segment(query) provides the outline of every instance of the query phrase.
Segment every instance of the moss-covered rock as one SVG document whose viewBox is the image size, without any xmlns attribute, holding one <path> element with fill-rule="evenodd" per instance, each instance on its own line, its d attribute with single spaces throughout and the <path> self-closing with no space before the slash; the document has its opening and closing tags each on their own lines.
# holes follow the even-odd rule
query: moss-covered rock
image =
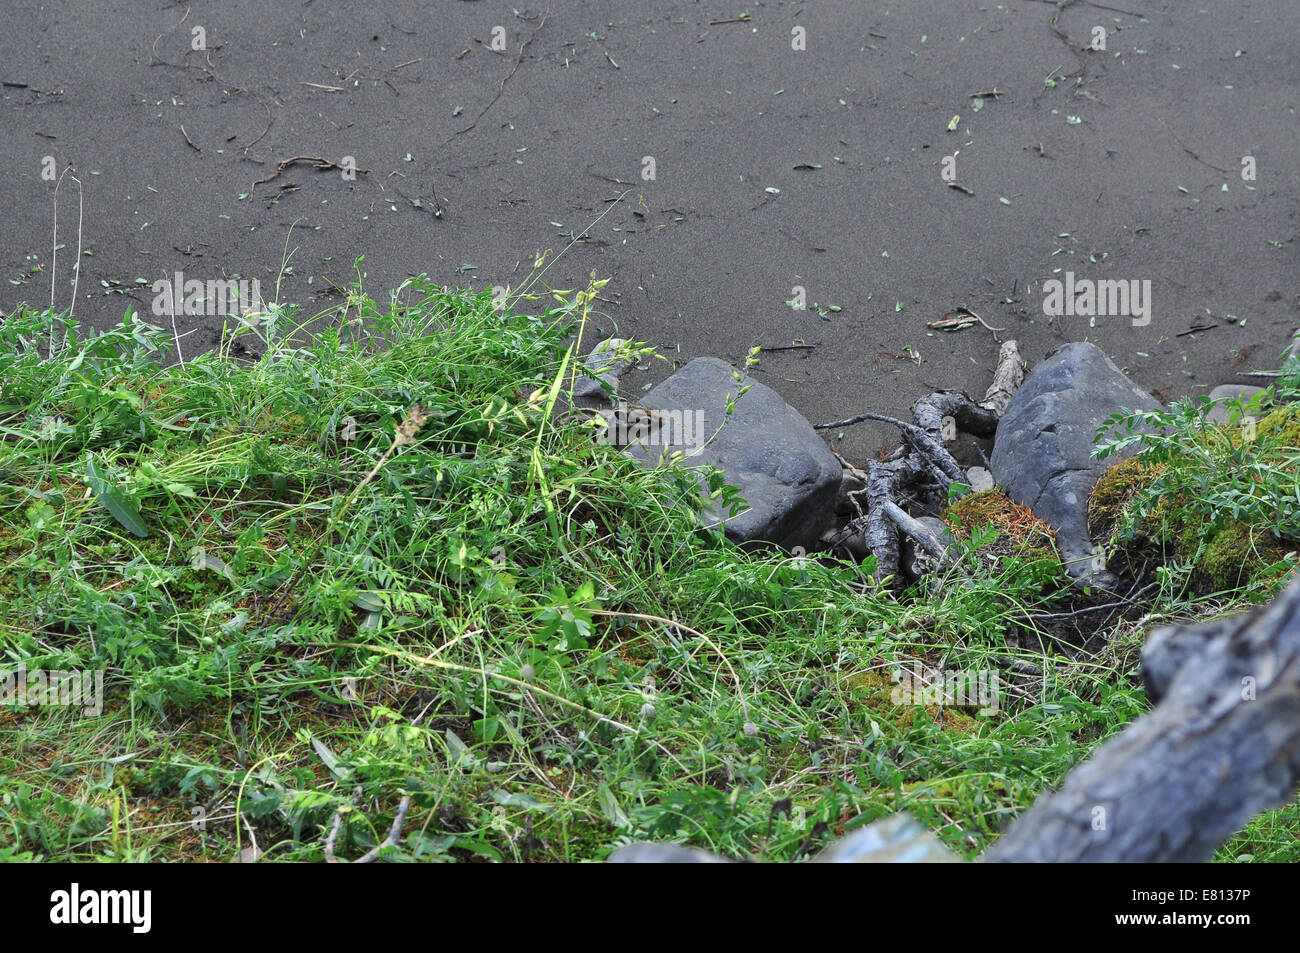
<svg viewBox="0 0 1300 953">
<path fill-rule="evenodd" d="M 1197 564 L 1197 571 L 1212 589 L 1235 588 L 1248 582 L 1262 570 L 1282 559 L 1292 549 L 1271 534 L 1259 531 L 1236 520 L 1229 520 L 1216 530 L 1207 543 Z"/>
<path fill-rule="evenodd" d="M 1167 487 L 1181 458 L 1153 463 L 1138 455 L 1113 466 L 1099 479 L 1089 503 L 1089 531 L 1111 551 L 1118 551 L 1132 566 L 1145 562 L 1190 565 L 1189 583 L 1196 592 L 1209 592 L 1245 586 L 1297 548 L 1297 542 L 1279 538 L 1275 533 L 1223 514 L 1207 514 L 1207 506 L 1187 492 Z M 1276 409 L 1252 427 L 1226 426 L 1207 429 L 1206 441 L 1225 440 L 1233 447 L 1247 446 L 1253 457 L 1266 464 L 1289 465 L 1284 453 L 1300 448 L 1300 409 L 1290 406 Z"/>
<path fill-rule="evenodd" d="M 1254 435 L 1255 443 L 1266 453 L 1300 450 L 1300 406 L 1288 404 L 1274 410 L 1257 422 Z"/>
<path fill-rule="evenodd" d="M 1141 457 L 1132 457 L 1109 468 L 1099 479 L 1089 500 L 1088 525 L 1090 534 L 1094 539 L 1107 540 L 1115 533 L 1117 525 L 1129 506 L 1141 491 L 1149 487 L 1155 479 L 1167 470 L 1167 465 L 1160 463 L 1149 463 Z"/>
<path fill-rule="evenodd" d="M 1055 545 L 1055 532 L 1028 507 L 1015 503 L 999 489 L 990 490 L 969 494 L 948 507 L 943 516 L 955 540 L 969 541 L 974 531 L 990 525 L 997 531 L 998 537 L 982 550 L 996 556 L 1014 557 L 1030 562 L 1050 561 L 1060 568 L 1061 564 Z"/>
</svg>

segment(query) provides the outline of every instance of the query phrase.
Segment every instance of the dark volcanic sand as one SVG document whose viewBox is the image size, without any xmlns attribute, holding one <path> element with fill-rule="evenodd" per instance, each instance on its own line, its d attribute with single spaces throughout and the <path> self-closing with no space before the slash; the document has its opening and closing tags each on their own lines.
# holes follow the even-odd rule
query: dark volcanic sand
<svg viewBox="0 0 1300 953">
<path fill-rule="evenodd" d="M 816 349 L 768 354 L 756 373 L 816 423 L 868 410 L 904 416 L 913 398 L 940 386 L 983 393 L 997 349 L 988 331 L 928 332 L 925 324 L 964 304 L 1018 340 L 1031 363 L 1064 341 L 1094 340 L 1140 383 L 1165 398 L 1200 393 L 1248 368 L 1272 368 L 1297 320 L 1297 124 L 1299 29 L 1295 0 L 1120 3 L 1132 12 L 1080 2 L 1056 4 L 982 2 L 559 3 L 532 9 L 494 2 L 54 3 L 8 0 L 0 37 L 4 167 L 8 170 L 0 310 L 49 303 L 53 184 L 40 178 L 42 156 L 73 168 L 85 187 L 78 319 L 102 328 L 118 321 L 129 303 L 148 312 L 153 298 L 135 279 L 257 277 L 270 298 L 291 224 L 292 267 L 279 296 L 314 311 L 334 301 L 321 291 L 352 280 L 352 259 L 364 253 L 367 289 L 376 297 L 420 271 L 445 284 L 519 286 L 539 249 L 559 250 L 626 188 L 632 192 L 546 275 L 556 288 L 579 287 L 591 271 L 608 278 L 599 331 L 650 341 L 675 360 L 713 354 L 739 363 L 751 345 L 817 344 Z M 1044 317 L 1042 282 L 1059 269 L 1080 277 L 1151 280 L 1153 319 Z M 61 192 L 57 304 L 68 307 L 76 245 L 76 185 L 66 179 Z M 282 160 L 296 155 L 357 159 L 356 181 L 300 163 L 241 199 Z M 876 424 L 850 427 L 840 449 L 861 460 L 893 433 Z M 185 353 L 211 347 L 221 319 L 185 319 Z M 833 313 L 788 308 L 796 284 Z M 946 187 L 940 165 L 957 150 L 957 181 L 974 195 Z M 668 364 L 627 380 L 634 391 L 665 376 Z M 1106 52 L 1084 52 L 1096 25 L 1107 28 Z M 192 27 L 205 28 L 207 53 L 189 50 Z M 1241 158 L 1254 156 L 1258 180 L 1242 182 Z M 506 52 L 491 51 L 493 26 L 505 28 Z M 792 50 L 792 27 L 806 28 L 807 50 Z M 642 180 L 642 156 L 655 158 L 655 180 Z M 971 93 L 1001 92 L 973 110 Z M 748 10 L 751 21 L 709 25 Z M 1215 329 L 1177 337 L 1198 323 Z"/>
</svg>

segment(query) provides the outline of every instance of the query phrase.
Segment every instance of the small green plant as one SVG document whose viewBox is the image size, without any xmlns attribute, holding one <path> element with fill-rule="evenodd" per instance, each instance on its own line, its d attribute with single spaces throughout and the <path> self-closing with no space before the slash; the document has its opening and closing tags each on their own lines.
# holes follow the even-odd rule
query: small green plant
<svg viewBox="0 0 1300 953">
<path fill-rule="evenodd" d="M 1094 456 L 1102 460 L 1136 444 L 1138 456 L 1106 474 L 1094 495 L 1094 509 L 1117 495 L 1124 497 L 1121 511 L 1108 515 L 1106 528 L 1121 542 L 1142 537 L 1175 544 L 1166 568 L 1175 580 L 1187 581 L 1197 571 L 1205 585 L 1230 589 L 1259 570 L 1276 567 L 1283 553 L 1300 542 L 1300 410 L 1286 399 L 1295 396 L 1300 383 L 1300 363 L 1292 361 L 1268 396 L 1229 403 L 1226 424 L 1216 424 L 1207 419 L 1211 404 L 1207 397 L 1177 401 L 1170 409 L 1114 415 L 1103 424 Z M 1274 409 L 1261 409 L 1271 401 Z"/>
</svg>

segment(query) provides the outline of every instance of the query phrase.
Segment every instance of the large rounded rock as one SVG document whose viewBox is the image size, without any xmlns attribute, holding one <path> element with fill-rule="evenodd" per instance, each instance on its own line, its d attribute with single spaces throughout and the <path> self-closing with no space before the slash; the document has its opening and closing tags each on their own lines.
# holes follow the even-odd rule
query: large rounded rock
<svg viewBox="0 0 1300 953">
<path fill-rule="evenodd" d="M 1027 507 L 1057 530 L 1057 544 L 1067 568 L 1078 584 L 1110 588 L 1115 582 L 1086 530 L 1087 500 L 1098 478 L 1109 466 L 1138 451 L 1136 444 L 1101 461 L 1091 457 L 1098 426 L 1107 418 L 1122 410 L 1157 410 L 1162 405 L 1127 378 L 1105 354 L 1094 345 L 1083 342 L 1066 344 L 1035 368 L 1013 398 L 1000 421 L 991 461 L 993 476 L 1011 499 Z"/>
<path fill-rule="evenodd" d="M 656 414 L 633 436 L 624 452 L 653 467 L 665 453 L 684 451 L 683 466 L 694 467 L 712 463 L 722 470 L 728 483 L 738 488 L 748 508 L 732 518 L 712 508 L 705 519 L 710 524 L 722 523 L 726 536 L 736 543 L 769 542 L 785 547 L 812 549 L 832 519 L 843 468 L 810 424 L 773 390 L 745 376 L 739 383 L 730 364 L 715 358 L 697 358 L 645 395 L 640 404 Z M 728 397 L 736 397 L 747 384 L 751 388 L 737 400 L 730 418 L 725 414 Z"/>
</svg>

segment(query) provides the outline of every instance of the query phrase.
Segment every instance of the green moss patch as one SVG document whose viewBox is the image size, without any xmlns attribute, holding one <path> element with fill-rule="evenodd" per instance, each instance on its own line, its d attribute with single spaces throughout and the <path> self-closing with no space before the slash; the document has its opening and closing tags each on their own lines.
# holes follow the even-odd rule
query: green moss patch
<svg viewBox="0 0 1300 953">
<path fill-rule="evenodd" d="M 970 494 L 950 505 L 943 516 L 954 539 L 964 542 L 975 540 L 981 552 L 994 557 L 1008 557 L 1059 569 L 1061 565 L 1055 545 L 1055 531 L 1027 507 L 1014 502 L 998 488 Z M 989 535 L 989 527 L 997 535 Z"/>
<path fill-rule="evenodd" d="M 1280 574 L 1287 566 L 1283 561 L 1300 546 L 1286 507 L 1254 512 L 1251 500 L 1276 498 L 1279 484 L 1294 478 L 1295 454 L 1300 448 L 1300 411 L 1292 404 L 1276 409 L 1259 421 L 1187 429 L 1175 450 L 1166 445 L 1157 453 L 1134 456 L 1111 467 L 1100 478 L 1090 498 L 1088 520 L 1090 534 L 1133 566 L 1154 562 L 1184 572 L 1193 591 L 1205 593 L 1246 586 Z"/>
</svg>

